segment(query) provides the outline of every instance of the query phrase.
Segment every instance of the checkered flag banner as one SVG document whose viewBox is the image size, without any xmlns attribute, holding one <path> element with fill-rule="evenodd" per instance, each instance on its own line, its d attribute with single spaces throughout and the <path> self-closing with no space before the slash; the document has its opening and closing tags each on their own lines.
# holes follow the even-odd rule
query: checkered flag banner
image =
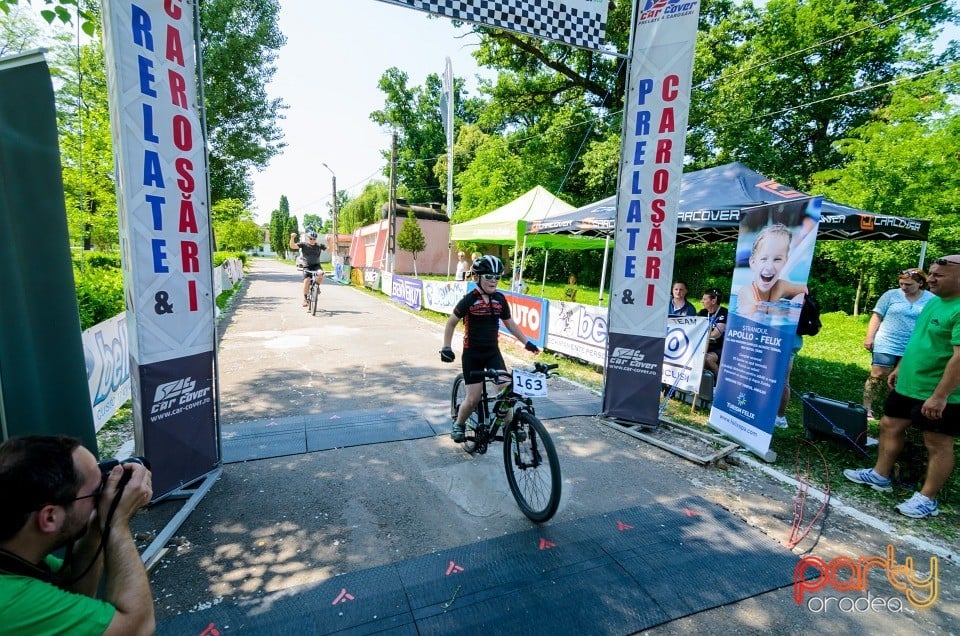
<svg viewBox="0 0 960 636">
<path fill-rule="evenodd" d="M 513 31 L 528 35 L 561 42 L 577 47 L 595 50 L 600 50 L 604 42 L 608 0 L 381 0 L 381 1 L 479 25 Z"/>
</svg>

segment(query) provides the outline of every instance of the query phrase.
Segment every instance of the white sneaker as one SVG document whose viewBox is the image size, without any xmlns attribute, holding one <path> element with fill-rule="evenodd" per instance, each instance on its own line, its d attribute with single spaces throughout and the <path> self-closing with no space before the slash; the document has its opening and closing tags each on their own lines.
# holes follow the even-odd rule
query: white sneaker
<svg viewBox="0 0 960 636">
<path fill-rule="evenodd" d="M 910 499 L 896 506 L 896 510 L 906 516 L 913 518 L 924 518 L 928 516 L 937 516 L 939 513 L 937 501 L 928 498 L 919 492 L 915 492 Z"/>
<path fill-rule="evenodd" d="M 785 429 L 789 426 L 788 422 L 785 416 L 777 416 L 774 423 L 775 427 Z"/>
</svg>

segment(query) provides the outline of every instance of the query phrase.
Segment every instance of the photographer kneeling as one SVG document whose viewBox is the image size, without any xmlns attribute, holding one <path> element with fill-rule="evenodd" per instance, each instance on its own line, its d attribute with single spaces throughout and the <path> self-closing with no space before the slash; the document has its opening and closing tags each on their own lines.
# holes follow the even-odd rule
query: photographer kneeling
<svg viewBox="0 0 960 636">
<path fill-rule="evenodd" d="M 130 518 L 152 498 L 151 472 L 138 462 L 117 465 L 104 475 L 95 457 L 74 438 L 63 436 L 28 436 L 6 440 L 0 447 L 0 631 L 0 635 L 48 633 L 79 634 L 150 634 L 155 628 L 153 601 L 148 579 L 130 530 Z M 63 546 L 67 549 L 63 561 L 50 554 Z M 102 601 L 96 598 L 101 579 L 105 582 Z"/>
</svg>

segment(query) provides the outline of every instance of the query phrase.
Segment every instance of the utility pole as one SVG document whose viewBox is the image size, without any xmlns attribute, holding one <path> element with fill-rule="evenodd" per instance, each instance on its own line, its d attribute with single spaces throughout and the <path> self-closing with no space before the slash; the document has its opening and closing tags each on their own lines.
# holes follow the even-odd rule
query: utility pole
<svg viewBox="0 0 960 636">
<path fill-rule="evenodd" d="M 338 213 L 338 200 L 336 182 L 336 176 L 332 169 L 326 163 L 321 164 L 332 174 L 332 193 L 333 197 L 332 208 L 332 231 L 334 238 L 332 255 L 332 259 L 334 266 L 340 262 L 339 255 Z"/>
<path fill-rule="evenodd" d="M 396 167 L 398 136 L 395 131 L 392 134 L 389 185 L 388 222 L 388 242 L 387 271 L 393 273 L 395 265 L 396 245 L 396 194 L 397 182 Z"/>
</svg>

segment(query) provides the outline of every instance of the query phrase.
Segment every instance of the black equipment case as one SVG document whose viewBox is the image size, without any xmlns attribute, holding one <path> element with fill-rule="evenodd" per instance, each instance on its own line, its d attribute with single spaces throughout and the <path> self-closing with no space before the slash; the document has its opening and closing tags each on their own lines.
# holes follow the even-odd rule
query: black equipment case
<svg viewBox="0 0 960 636">
<path fill-rule="evenodd" d="M 804 393 L 801 397 L 803 404 L 803 423 L 806 430 L 808 439 L 829 438 L 849 443 L 854 442 L 862 447 L 866 444 L 867 418 L 866 409 L 860 404 L 835 400 L 819 396 L 814 393 Z"/>
</svg>

